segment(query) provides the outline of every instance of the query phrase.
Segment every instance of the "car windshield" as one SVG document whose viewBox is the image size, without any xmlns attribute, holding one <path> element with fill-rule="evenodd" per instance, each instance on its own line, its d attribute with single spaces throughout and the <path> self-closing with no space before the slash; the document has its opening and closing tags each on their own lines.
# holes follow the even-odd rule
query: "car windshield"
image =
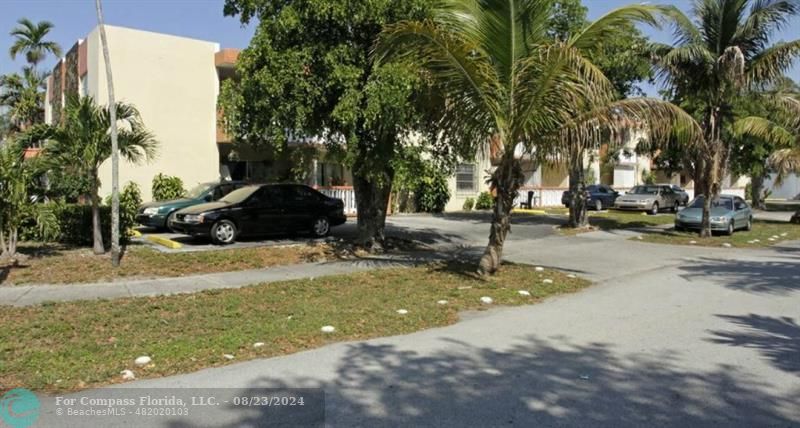
<svg viewBox="0 0 800 428">
<path fill-rule="evenodd" d="M 631 194 L 642 195 L 657 195 L 660 189 L 658 186 L 637 186 L 632 189 Z"/>
<path fill-rule="evenodd" d="M 187 197 L 191 199 L 198 199 L 210 190 L 214 186 L 209 183 L 204 183 L 198 185 L 188 192 Z"/>
<path fill-rule="evenodd" d="M 711 209 L 718 208 L 723 208 L 727 210 L 733 210 L 733 200 L 729 198 L 720 198 L 711 202 Z M 696 208 L 703 209 L 704 197 L 697 197 L 689 206 L 689 208 Z"/>
<path fill-rule="evenodd" d="M 221 202 L 232 204 L 237 204 L 242 202 L 248 198 L 260 188 L 259 186 L 247 186 L 234 191 L 219 200 Z"/>
</svg>

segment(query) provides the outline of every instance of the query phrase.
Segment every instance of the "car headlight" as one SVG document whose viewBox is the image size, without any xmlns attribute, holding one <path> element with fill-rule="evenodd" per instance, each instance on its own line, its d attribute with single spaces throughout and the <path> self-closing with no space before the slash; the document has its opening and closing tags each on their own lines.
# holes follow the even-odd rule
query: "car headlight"
<svg viewBox="0 0 800 428">
<path fill-rule="evenodd" d="M 727 218 L 725 217 L 711 217 L 710 220 L 711 222 L 716 223 L 723 223 L 727 222 Z"/>
<path fill-rule="evenodd" d="M 153 215 L 157 215 L 159 210 L 157 207 L 152 207 L 144 209 L 143 214 L 152 216 Z"/>
<path fill-rule="evenodd" d="M 204 218 L 203 214 L 188 214 L 184 216 L 184 221 L 187 223 L 197 223 L 195 224 L 203 223 L 204 219 Z"/>
</svg>

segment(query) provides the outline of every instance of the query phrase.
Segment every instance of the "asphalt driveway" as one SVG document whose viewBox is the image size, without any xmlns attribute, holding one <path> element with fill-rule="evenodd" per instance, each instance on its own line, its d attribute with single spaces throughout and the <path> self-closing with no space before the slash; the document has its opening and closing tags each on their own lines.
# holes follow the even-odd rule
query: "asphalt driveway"
<svg viewBox="0 0 800 428">
<path fill-rule="evenodd" d="M 762 251 L 665 246 L 629 241 L 626 233 L 597 232 L 570 238 L 554 236 L 528 240 L 542 231 L 521 225 L 509 240 L 506 255 L 510 260 L 569 270 L 599 282 L 588 290 L 532 306 L 467 314 L 458 325 L 401 336 L 354 343 L 341 343 L 285 357 L 246 362 L 163 379 L 134 382 L 126 386 L 144 388 L 185 387 L 225 387 L 246 394 L 260 387 L 317 387 L 326 391 L 325 411 L 327 426 L 574 426 L 578 427 L 699 426 L 751 427 L 758 426 L 800 426 L 800 242 Z M 220 408 L 197 419 L 163 418 L 152 426 L 256 426 L 270 416 L 270 409 L 237 410 Z M 454 234 L 467 241 L 484 226 L 461 220 L 408 218 L 400 228 L 419 221 L 442 234 Z M 480 246 L 464 250 L 478 254 Z M 57 421 L 46 414 L 45 421 Z"/>
<path fill-rule="evenodd" d="M 439 215 L 397 215 L 387 218 L 387 235 L 416 240 L 435 246 L 458 246 L 484 244 L 488 236 L 490 216 L 488 212 L 476 212 L 472 213 L 458 213 Z M 146 236 L 150 235 L 169 239 L 182 245 L 181 249 L 173 250 L 156 246 L 159 250 L 169 252 L 194 251 L 207 251 L 227 249 L 305 244 L 315 239 L 307 234 L 298 233 L 290 235 L 273 236 L 257 238 L 243 238 L 232 245 L 224 247 L 213 245 L 208 238 L 186 236 L 181 234 L 157 232 L 153 229 L 141 228 L 139 230 Z M 521 239 L 537 239 L 555 234 L 553 226 L 563 222 L 563 218 L 515 216 L 512 222 L 513 226 L 512 235 Z M 357 235 L 356 218 L 349 218 L 345 224 L 331 229 L 330 238 L 353 238 Z"/>
</svg>

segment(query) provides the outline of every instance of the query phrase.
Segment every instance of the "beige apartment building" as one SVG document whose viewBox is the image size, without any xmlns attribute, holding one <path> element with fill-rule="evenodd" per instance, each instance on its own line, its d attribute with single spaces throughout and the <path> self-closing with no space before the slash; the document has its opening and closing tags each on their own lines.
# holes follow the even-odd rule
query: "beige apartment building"
<svg viewBox="0 0 800 428">
<path fill-rule="evenodd" d="M 235 56 L 223 50 L 215 43 L 113 26 L 106 26 L 116 100 L 137 106 L 146 127 L 154 134 L 159 142 L 157 157 L 149 163 L 133 165 L 120 161 L 120 183 L 134 182 L 140 185 L 145 200 L 150 200 L 152 179 L 158 172 L 181 177 L 187 186 L 218 179 L 220 175 L 220 158 L 218 144 L 225 144 L 224 136 L 217 133 L 217 99 L 220 81 L 232 72 Z M 67 95 L 92 96 L 99 104 L 107 104 L 108 98 L 106 73 L 98 29 L 96 27 L 85 39 L 79 40 L 56 66 L 48 82 L 45 114 L 47 123 L 59 122 Z M 101 196 L 109 195 L 111 182 L 110 161 L 101 167 Z"/>
</svg>

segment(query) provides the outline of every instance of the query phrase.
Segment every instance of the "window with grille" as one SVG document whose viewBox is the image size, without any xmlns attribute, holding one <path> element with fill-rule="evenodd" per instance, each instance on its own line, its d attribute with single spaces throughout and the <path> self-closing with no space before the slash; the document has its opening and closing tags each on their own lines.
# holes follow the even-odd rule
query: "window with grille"
<svg viewBox="0 0 800 428">
<path fill-rule="evenodd" d="M 459 192 L 476 192 L 476 168 L 474 164 L 458 164 L 456 172 L 456 190 Z"/>
</svg>

